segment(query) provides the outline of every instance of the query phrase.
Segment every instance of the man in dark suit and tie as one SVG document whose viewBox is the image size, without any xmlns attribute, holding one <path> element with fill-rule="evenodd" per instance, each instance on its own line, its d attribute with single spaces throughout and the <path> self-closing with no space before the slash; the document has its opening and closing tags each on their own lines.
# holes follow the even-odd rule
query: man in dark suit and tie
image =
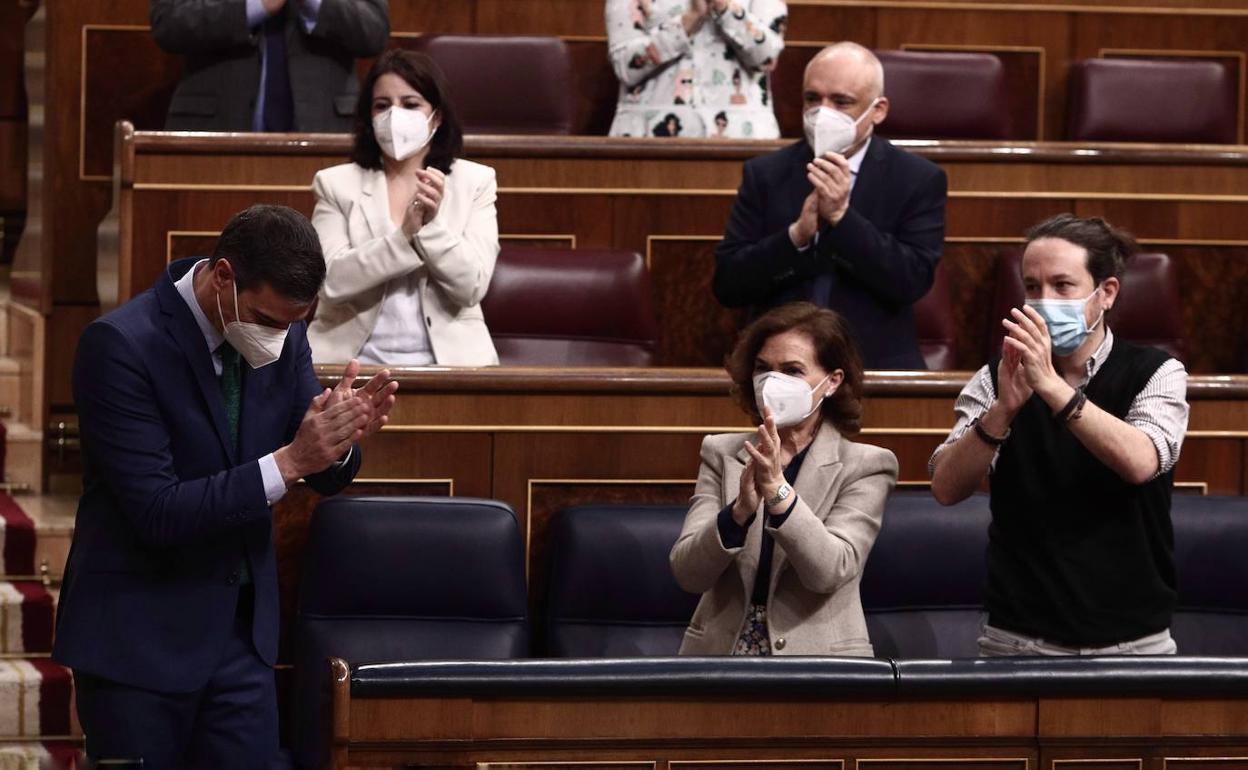
<svg viewBox="0 0 1248 770">
<path fill-rule="evenodd" d="M 80 338 L 73 378 L 84 453 L 84 485 L 59 605 L 54 659 L 72 668 L 87 752 L 93 760 L 143 760 L 142 768 L 267 768 L 277 750 L 277 720 L 272 666 L 277 652 L 278 598 L 270 508 L 300 478 L 321 494 L 335 494 L 352 480 L 362 459 L 356 442 L 385 424 L 397 387 L 383 370 L 358 391 L 352 387 L 359 364 L 349 364 L 338 387 L 322 390 L 313 370 L 304 320 L 326 274 L 317 233 L 303 215 L 282 206 L 253 206 L 228 222 L 211 257 L 172 262 L 153 288 L 89 325 Z"/>
<path fill-rule="evenodd" d="M 182 79 L 173 94 L 165 127 L 171 131 L 350 132 L 359 88 L 354 68 L 355 59 L 379 55 L 389 38 L 388 0 L 150 0 L 150 18 L 154 39 L 165 52 L 186 56 Z"/>
<path fill-rule="evenodd" d="M 803 300 L 836 310 L 848 320 L 869 369 L 921 369 L 926 368 L 918 347 L 912 306 L 930 290 L 943 245 L 947 183 L 945 172 L 931 162 L 899 149 L 873 132 L 889 112 L 880 62 L 870 51 L 854 43 L 839 43 L 822 50 L 807 66 L 803 86 L 807 140 L 745 163 L 742 182 L 723 239 L 715 251 L 714 295 L 726 307 L 750 307 L 754 313 L 791 301 Z"/>
</svg>

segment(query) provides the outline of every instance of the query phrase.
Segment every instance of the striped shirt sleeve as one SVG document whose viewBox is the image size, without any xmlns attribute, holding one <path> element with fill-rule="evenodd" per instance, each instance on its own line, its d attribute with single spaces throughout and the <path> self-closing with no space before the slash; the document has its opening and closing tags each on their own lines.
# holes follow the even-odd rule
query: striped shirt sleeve
<svg viewBox="0 0 1248 770">
<path fill-rule="evenodd" d="M 1190 408 L 1186 400 L 1187 373 L 1182 363 L 1172 357 L 1159 367 L 1132 402 L 1125 419 L 1128 424 L 1144 432 L 1155 445 L 1159 462 L 1159 469 L 1154 478 L 1171 470 L 1178 461 L 1188 422 Z"/>
</svg>

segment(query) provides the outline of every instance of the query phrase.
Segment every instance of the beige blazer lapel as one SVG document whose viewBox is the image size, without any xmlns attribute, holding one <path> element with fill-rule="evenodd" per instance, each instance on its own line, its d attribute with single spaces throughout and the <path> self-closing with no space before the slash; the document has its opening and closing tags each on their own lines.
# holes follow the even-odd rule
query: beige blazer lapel
<svg viewBox="0 0 1248 770">
<path fill-rule="evenodd" d="M 841 470 L 842 463 L 839 458 L 840 434 L 830 422 L 824 421 L 810 447 L 793 486 L 797 493 L 815 515 L 822 519 L 830 509 L 832 501 L 827 500 Z M 778 545 L 773 552 L 769 589 L 769 596 L 774 592 L 781 571 L 787 564 L 787 556 Z"/>
<path fill-rule="evenodd" d="M 383 238 L 389 235 L 395 229 L 390 219 L 388 193 L 384 171 L 380 170 L 365 170 L 362 180 L 361 202 L 367 223 L 374 238 Z"/>
<path fill-rule="evenodd" d="M 749 528 L 742 551 L 734 561 L 743 584 L 747 603 L 752 590 L 758 567 L 758 560 L 761 547 L 762 521 L 761 507 Z M 724 459 L 723 487 L 721 494 L 725 505 L 738 497 L 742 473 L 750 457 L 743 444 L 737 453 Z"/>
</svg>

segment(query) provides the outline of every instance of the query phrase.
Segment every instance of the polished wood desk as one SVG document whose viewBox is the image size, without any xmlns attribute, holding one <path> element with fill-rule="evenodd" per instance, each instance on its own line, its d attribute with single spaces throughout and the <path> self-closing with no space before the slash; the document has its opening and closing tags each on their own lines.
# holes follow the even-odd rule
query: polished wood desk
<svg viewBox="0 0 1248 770">
<path fill-rule="evenodd" d="M 325 673 L 333 681 L 331 768 L 413 767 L 555 770 L 1129 770 L 1240 770 L 1248 766 L 1248 702 L 1235 672 L 1235 662 L 1196 658 L 1181 662 L 1191 670 L 1172 676 L 1147 672 L 1150 661 L 1133 660 L 1104 675 L 1061 673 L 1094 661 L 898 661 L 815 658 L 759 660 L 654 659 L 642 660 L 596 660 L 402 663 L 352 668 L 337 658 Z M 1222 670 L 1218 686 L 1184 688 L 1184 679 L 1200 667 Z M 907 685 L 911 671 L 927 678 L 924 686 Z M 787 669 L 794 674 L 772 678 L 766 672 Z M 1084 680 L 1075 688 L 1052 685 L 1059 678 L 1066 684 Z M 996 671 L 987 683 L 984 668 Z"/>
<path fill-rule="evenodd" d="M 1248 312 L 1239 297 L 1248 282 L 1248 147 L 1223 148 L 1033 143 L 907 142 L 906 147 L 941 164 L 950 177 L 945 266 L 953 278 L 953 312 L 959 332 L 958 368 L 973 369 L 985 362 L 998 251 L 1017 246 L 1027 227 L 1059 211 L 1102 216 L 1135 232 L 1148 248 L 1168 252 L 1180 265 L 1190 370 L 1201 373 L 1235 371 L 1241 365 Z M 714 246 L 722 234 L 746 158 L 781 147 L 783 142 L 721 142 L 593 137 L 468 137 L 465 156 L 497 168 L 500 230 L 505 243 L 569 247 L 630 249 L 644 255 L 649 266 L 661 334 L 657 361 L 664 365 L 718 366 L 733 337 L 737 320 L 716 303 L 710 290 Z M 230 215 L 255 202 L 282 203 L 311 214 L 310 182 L 316 171 L 345 159 L 349 137 L 332 135 L 194 135 L 138 131 L 119 123 L 115 210 L 101 229 L 99 296 L 106 308 L 148 287 L 169 259 L 206 252 Z"/>
</svg>

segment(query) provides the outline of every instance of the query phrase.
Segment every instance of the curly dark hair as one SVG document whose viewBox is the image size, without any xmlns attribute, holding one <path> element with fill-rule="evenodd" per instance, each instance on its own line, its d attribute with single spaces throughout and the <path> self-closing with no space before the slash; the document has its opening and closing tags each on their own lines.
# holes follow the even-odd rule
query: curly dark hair
<svg viewBox="0 0 1248 770">
<path fill-rule="evenodd" d="M 796 330 L 807 334 L 814 344 L 819 364 L 829 373 L 840 368 L 844 373 L 842 382 L 834 394 L 823 401 L 821 408 L 824 418 L 830 421 L 845 436 L 856 435 L 861 429 L 863 377 L 863 363 L 846 322 L 837 312 L 806 302 L 794 302 L 770 310 L 743 329 L 734 348 L 726 359 L 726 368 L 733 382 L 731 393 L 741 408 L 755 420 L 761 422 L 762 418 L 757 407 L 753 384 L 755 360 L 769 338 L 781 333 Z"/>
<path fill-rule="evenodd" d="M 399 49 L 392 49 L 383 53 L 372 66 L 360 88 L 354 124 L 354 141 L 350 159 L 361 167 L 374 170 L 382 168 L 382 152 L 374 134 L 372 116 L 373 89 L 379 77 L 388 73 L 395 73 L 422 95 L 441 116 L 441 122 L 430 142 L 430 149 L 425 165 L 449 174 L 455 159 L 463 153 L 463 129 L 450 99 L 449 87 L 444 75 L 435 62 L 427 54 Z"/>
</svg>

